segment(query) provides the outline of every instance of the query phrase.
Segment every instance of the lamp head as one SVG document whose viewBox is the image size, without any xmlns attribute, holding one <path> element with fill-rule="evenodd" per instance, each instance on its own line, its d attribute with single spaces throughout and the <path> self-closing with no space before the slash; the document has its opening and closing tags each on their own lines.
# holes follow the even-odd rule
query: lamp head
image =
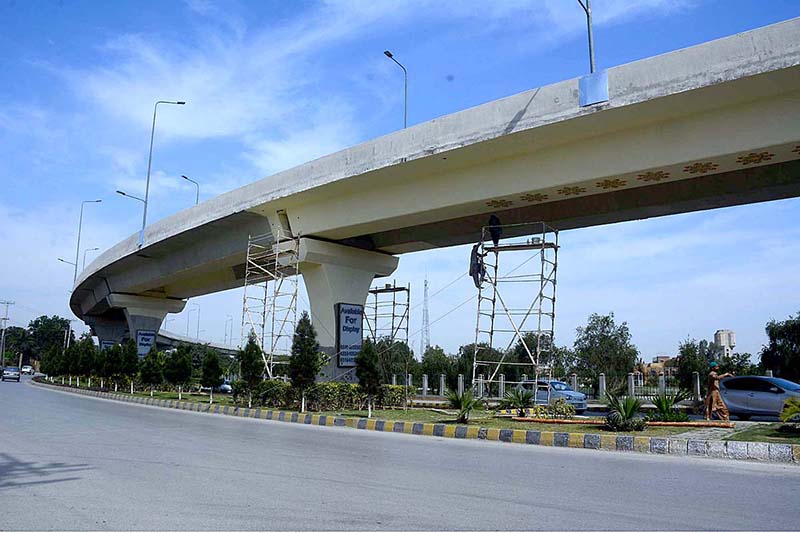
<svg viewBox="0 0 800 533">
<path fill-rule="evenodd" d="M 393 54 L 388 50 L 385 50 L 384 53 L 388 58 L 393 58 Z"/>
<path fill-rule="evenodd" d="M 186 102 L 184 101 L 177 101 L 176 104 L 179 105 L 185 105 Z"/>
</svg>

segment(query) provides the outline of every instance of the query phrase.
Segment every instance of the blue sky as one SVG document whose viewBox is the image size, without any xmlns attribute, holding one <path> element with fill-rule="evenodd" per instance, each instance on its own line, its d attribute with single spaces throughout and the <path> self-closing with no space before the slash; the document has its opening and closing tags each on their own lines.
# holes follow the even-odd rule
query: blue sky
<svg viewBox="0 0 800 533">
<path fill-rule="evenodd" d="M 116 189 L 143 194 L 153 101 L 160 99 L 185 99 L 188 105 L 160 107 L 154 155 L 150 222 L 194 204 L 194 187 L 179 178 L 183 173 L 201 182 L 201 201 L 302 162 L 402 128 L 402 72 L 381 53 L 390 48 L 409 71 L 409 124 L 417 123 L 531 88 L 582 75 L 588 70 L 584 18 L 578 3 L 568 0 L 282 2 L 220 2 L 197 0 L 182 2 L 0 1 L 0 69 L 4 81 L 0 87 L 0 299 L 15 300 L 10 323 L 23 326 L 36 315 L 58 313 L 72 318 L 67 305 L 73 270 L 55 258 L 74 259 L 79 202 L 100 197 L 104 203 L 87 205 L 81 249 L 106 248 L 135 232 L 141 218 L 141 204 L 114 194 Z M 563 232 L 559 268 L 557 343 L 571 345 L 575 330 L 593 312 L 615 312 L 618 320 L 627 320 L 644 359 L 673 352 L 686 337 L 710 338 L 719 327 L 737 331 L 738 350 L 756 353 L 765 341 L 764 322 L 800 311 L 800 286 L 795 279 L 800 256 L 800 199 L 776 202 Z M 800 16 L 797 1 L 594 0 L 597 66 L 609 67 Z M 432 294 L 464 273 L 468 248 L 459 247 L 403 256 L 395 280 L 411 284 L 414 303 L 421 302 L 421 280 L 427 270 Z M 222 341 L 228 314 L 241 321 L 241 290 L 199 297 L 202 338 Z M 476 314 L 469 304 L 432 325 L 431 340 L 452 352 L 471 339 Z M 463 278 L 430 300 L 432 323 L 474 292 L 470 280 Z M 415 308 L 411 320 L 412 344 L 417 347 L 421 310 Z M 186 333 L 187 311 L 167 323 L 167 328 Z M 191 332 L 196 331 L 196 312 L 189 317 Z"/>
</svg>

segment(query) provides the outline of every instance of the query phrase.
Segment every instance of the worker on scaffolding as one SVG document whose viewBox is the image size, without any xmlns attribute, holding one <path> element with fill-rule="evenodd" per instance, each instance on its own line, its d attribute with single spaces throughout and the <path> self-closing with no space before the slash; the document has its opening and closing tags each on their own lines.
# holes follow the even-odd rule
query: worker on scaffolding
<svg viewBox="0 0 800 533">
<path fill-rule="evenodd" d="M 707 379 L 707 394 L 705 400 L 705 419 L 708 420 L 712 419 L 715 413 L 721 420 L 728 421 L 730 418 L 729 412 L 720 394 L 719 387 L 720 380 L 735 375 L 732 373 L 727 373 L 720 375 L 717 372 L 718 364 L 715 360 L 709 364 L 710 370 Z"/>
</svg>

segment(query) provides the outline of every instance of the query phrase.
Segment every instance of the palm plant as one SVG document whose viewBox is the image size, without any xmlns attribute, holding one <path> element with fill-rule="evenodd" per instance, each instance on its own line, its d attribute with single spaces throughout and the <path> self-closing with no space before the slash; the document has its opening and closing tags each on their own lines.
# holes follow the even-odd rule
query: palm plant
<svg viewBox="0 0 800 533">
<path fill-rule="evenodd" d="M 466 390 L 461 394 L 459 394 L 455 391 L 449 391 L 447 394 L 447 399 L 450 405 L 450 407 L 459 411 L 457 419 L 457 422 L 462 423 L 467 423 L 471 412 L 480 404 L 480 400 L 474 397 L 471 390 Z"/>
<path fill-rule="evenodd" d="M 689 419 L 687 414 L 677 410 L 675 406 L 680 402 L 690 397 L 690 393 L 684 390 L 680 390 L 674 394 L 669 394 L 665 392 L 648 398 L 654 405 L 656 409 L 656 413 L 650 417 L 652 420 L 665 421 L 686 421 Z"/>
<path fill-rule="evenodd" d="M 800 397 L 792 397 L 787 400 L 780 414 L 781 420 L 786 424 L 794 424 L 795 427 L 800 427 Z"/>
<path fill-rule="evenodd" d="M 613 431 L 640 431 L 644 429 L 646 425 L 646 420 L 637 416 L 643 403 L 637 398 L 629 396 L 622 398 L 613 394 L 607 394 L 607 401 L 609 412 L 606 417 L 606 426 Z"/>
<path fill-rule="evenodd" d="M 534 405 L 534 394 L 532 391 L 521 388 L 516 388 L 506 392 L 504 397 L 499 404 L 499 409 L 516 409 L 519 417 L 524 417 L 526 413 L 526 409 Z"/>
</svg>

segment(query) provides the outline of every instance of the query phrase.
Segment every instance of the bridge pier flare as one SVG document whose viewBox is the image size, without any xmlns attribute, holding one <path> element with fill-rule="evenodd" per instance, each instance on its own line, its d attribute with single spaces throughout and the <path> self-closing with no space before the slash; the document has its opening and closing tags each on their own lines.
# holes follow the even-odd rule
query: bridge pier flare
<svg viewBox="0 0 800 533">
<path fill-rule="evenodd" d="M 399 259 L 389 254 L 374 252 L 333 243 L 301 237 L 299 251 L 299 268 L 308 294 L 313 323 L 321 349 L 332 358 L 322 371 L 319 378 L 326 380 L 356 382 L 354 367 L 340 367 L 335 345 L 336 341 L 336 304 L 342 303 L 349 304 L 364 305 L 374 277 L 389 276 L 397 267 Z"/>
<path fill-rule="evenodd" d="M 139 356 L 143 357 L 149 349 L 148 341 L 155 343 L 164 318 L 169 313 L 177 313 L 182 311 L 186 304 L 185 300 L 172 299 L 120 294 L 110 294 L 107 298 L 110 307 L 120 309 L 124 312 L 125 322 L 101 324 L 93 327 L 100 340 L 111 340 L 115 342 L 121 342 L 126 333 L 119 334 L 124 329 L 127 333 L 127 337 L 137 342 Z"/>
</svg>

